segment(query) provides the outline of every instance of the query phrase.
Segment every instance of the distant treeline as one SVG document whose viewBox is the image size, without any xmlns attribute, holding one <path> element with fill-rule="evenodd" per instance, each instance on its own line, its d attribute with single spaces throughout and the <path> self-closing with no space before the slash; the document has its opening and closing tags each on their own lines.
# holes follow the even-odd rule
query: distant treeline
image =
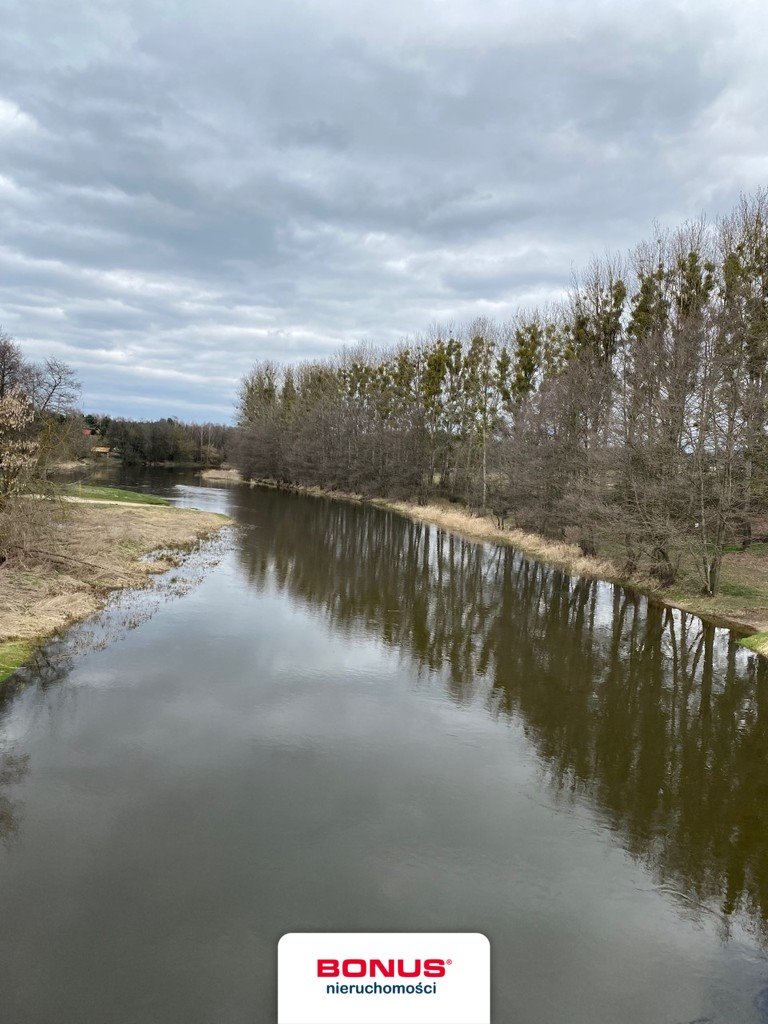
<svg viewBox="0 0 768 1024">
<path fill-rule="evenodd" d="M 766 508 L 768 465 L 766 414 L 768 391 L 768 190 L 743 199 L 731 214 L 712 224 L 702 220 L 656 235 L 627 256 L 595 260 L 560 305 L 522 311 L 506 324 L 480 319 L 464 330 L 438 330 L 385 352 L 363 347 L 328 360 L 291 367 L 259 362 L 242 382 L 234 462 L 247 477 L 270 477 L 290 483 L 316 484 L 372 494 L 413 496 L 423 500 L 436 493 L 495 511 L 523 528 L 578 542 L 585 553 L 624 557 L 628 574 L 648 573 L 665 585 L 684 573 L 696 576 L 707 594 L 718 590 L 722 554 L 729 543 L 749 544 Z"/>
<path fill-rule="evenodd" d="M 185 423 L 172 418 L 145 421 L 87 415 L 84 421 L 86 425 L 96 431 L 103 444 L 129 464 L 198 464 L 202 466 L 218 466 L 226 459 L 229 444 L 234 431 L 232 427 L 213 423 L 197 424 Z"/>
<path fill-rule="evenodd" d="M 186 424 L 170 418 L 153 421 L 138 421 L 82 414 L 77 405 L 82 388 L 72 367 L 53 357 L 38 363 L 26 360 L 18 343 L 0 328 L 0 567 L 9 562 L 32 562 L 49 553 L 61 520 L 51 501 L 27 501 L 28 494 L 55 496 L 54 475 L 74 460 L 88 460 L 90 456 L 114 455 L 129 463 L 217 466 L 225 459 L 234 428 L 218 424 Z"/>
</svg>

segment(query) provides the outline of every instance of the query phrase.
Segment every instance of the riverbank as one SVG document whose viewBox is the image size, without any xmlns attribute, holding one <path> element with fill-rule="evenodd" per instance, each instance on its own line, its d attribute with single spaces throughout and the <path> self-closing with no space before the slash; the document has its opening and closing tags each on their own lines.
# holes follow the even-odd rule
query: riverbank
<svg viewBox="0 0 768 1024">
<path fill-rule="evenodd" d="M 628 577 L 611 558 L 585 556 L 578 546 L 556 541 L 515 528 L 500 528 L 494 516 L 480 514 L 450 502 L 433 502 L 425 505 L 320 488 L 279 484 L 271 479 L 248 481 L 252 486 L 278 487 L 304 494 L 369 504 L 394 511 L 415 521 L 428 523 L 471 539 L 512 546 L 528 556 L 572 574 L 626 586 L 662 605 L 687 611 L 714 623 L 744 633 L 743 646 L 768 657 L 768 544 L 755 543 L 746 550 L 727 551 L 723 560 L 721 591 L 713 598 L 698 592 L 696 581 L 683 581 L 667 589 L 660 589 L 647 577 Z M 203 471 L 202 478 L 210 482 L 245 482 L 235 469 Z"/>
<path fill-rule="evenodd" d="M 238 470 L 230 467 L 221 467 L 217 468 L 203 469 L 200 474 L 203 480 L 210 482 L 220 482 L 239 483 L 244 482 L 242 477 Z"/>
<path fill-rule="evenodd" d="M 689 612 L 714 623 L 749 635 L 741 642 L 752 650 L 768 657 L 768 544 L 754 544 L 749 550 L 726 552 L 723 562 L 721 591 L 713 598 L 696 591 L 696 583 L 679 583 L 667 589 L 659 589 L 648 577 L 628 577 L 611 559 L 585 556 L 578 546 L 554 541 L 514 528 L 500 529 L 492 516 L 477 514 L 452 506 L 433 504 L 422 506 L 411 503 L 375 499 L 372 503 L 398 512 L 416 521 L 427 522 L 468 537 L 509 545 L 534 558 L 573 574 L 617 584 L 633 589 L 657 603 Z"/>
<path fill-rule="evenodd" d="M 55 503 L 55 530 L 47 546 L 18 565 L 6 563 L 0 567 L 0 683 L 28 659 L 36 645 L 70 625 L 91 616 L 103 606 L 110 592 L 121 588 L 147 586 L 152 576 L 178 565 L 188 551 L 230 522 L 227 516 L 144 501 L 153 497 L 117 491 L 118 499 L 84 498 Z"/>
</svg>

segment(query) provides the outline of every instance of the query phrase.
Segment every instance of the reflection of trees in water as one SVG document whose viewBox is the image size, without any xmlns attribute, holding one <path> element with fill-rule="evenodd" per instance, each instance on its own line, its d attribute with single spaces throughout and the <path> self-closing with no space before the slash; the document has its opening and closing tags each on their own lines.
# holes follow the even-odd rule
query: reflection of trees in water
<svg viewBox="0 0 768 1024">
<path fill-rule="evenodd" d="M 6 788 L 21 781 L 28 769 L 28 755 L 0 749 L 0 842 L 7 841 L 18 829 L 18 805 L 7 792 Z"/>
<path fill-rule="evenodd" d="M 59 686 L 70 674 L 76 656 L 108 647 L 151 618 L 162 605 L 185 595 L 205 578 L 206 573 L 218 562 L 232 540 L 229 531 L 204 542 L 188 555 L 182 565 L 149 580 L 146 589 L 133 588 L 115 592 L 106 607 L 96 616 L 68 630 L 61 639 L 50 642 L 36 651 L 31 661 L 0 685 L 0 729 L 20 695 L 32 685 L 39 693 Z M 0 731 L 0 842 L 19 831 L 21 802 L 11 799 L 6 788 L 21 782 L 28 770 L 29 755 L 3 747 L 3 737 Z M 59 694 L 66 700 L 66 687 Z"/>
<path fill-rule="evenodd" d="M 32 662 L 21 669 L 0 686 L 0 728 L 17 699 L 33 681 L 36 687 L 43 690 L 56 686 L 66 677 L 71 669 L 72 660 L 62 648 L 62 644 L 48 646 L 37 651 Z M 22 803 L 11 795 L 10 788 L 22 782 L 29 769 L 29 754 L 18 751 L 18 744 L 7 744 L 0 734 L 0 842 L 7 842 L 18 833 L 20 827 Z"/>
<path fill-rule="evenodd" d="M 315 499 L 291 499 L 265 493 L 255 507 L 259 530 L 247 533 L 240 552 L 250 579 L 260 587 L 268 580 L 326 614 L 335 627 L 368 629 L 427 668 L 446 671 L 454 695 L 461 699 L 485 689 L 489 711 L 519 717 L 560 793 L 592 801 L 634 857 L 641 858 L 685 905 L 719 910 L 725 926 L 736 916 L 768 940 L 768 675 L 762 662 L 737 648 L 729 636 L 686 614 L 651 605 L 609 585 L 571 578 L 551 568 L 524 560 L 510 549 L 486 548 L 383 512 Z"/>
</svg>

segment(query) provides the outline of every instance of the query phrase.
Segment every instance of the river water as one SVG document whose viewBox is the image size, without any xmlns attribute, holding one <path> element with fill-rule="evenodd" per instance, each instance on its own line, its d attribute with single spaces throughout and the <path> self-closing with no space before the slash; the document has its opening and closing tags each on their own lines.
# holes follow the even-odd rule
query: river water
<svg viewBox="0 0 768 1024">
<path fill-rule="evenodd" d="M 728 632 L 653 606 L 609 585 L 576 580 L 505 549 L 473 543 L 379 510 L 244 487 L 198 487 L 193 478 L 158 472 L 120 481 L 169 494 L 177 503 L 228 512 L 240 526 L 170 575 L 156 594 L 122 598 L 100 619 L 70 632 L 0 695 L 0 1020 L 5 1024 L 258 1024 L 275 1021 L 275 949 L 287 931 L 482 931 L 491 939 L 495 1024 L 733 1024 L 768 1021 L 768 673 L 755 657 L 737 648 Z"/>
</svg>

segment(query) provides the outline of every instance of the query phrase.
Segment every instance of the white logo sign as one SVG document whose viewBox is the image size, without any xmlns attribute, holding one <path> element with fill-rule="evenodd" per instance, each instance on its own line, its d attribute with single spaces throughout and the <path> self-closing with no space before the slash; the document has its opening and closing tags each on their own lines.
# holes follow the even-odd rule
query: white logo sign
<svg viewBox="0 0 768 1024">
<path fill-rule="evenodd" d="M 490 1024 L 490 944 L 482 934 L 452 933 L 293 933 L 283 936 L 278 945 L 278 1024 Z"/>
</svg>

